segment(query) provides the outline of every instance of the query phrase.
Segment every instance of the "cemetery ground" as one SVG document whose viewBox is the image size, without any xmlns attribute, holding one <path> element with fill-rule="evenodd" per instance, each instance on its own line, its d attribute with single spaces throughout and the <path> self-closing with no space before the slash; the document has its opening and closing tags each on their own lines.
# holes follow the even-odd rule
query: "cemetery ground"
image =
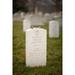
<svg viewBox="0 0 75 75">
<path fill-rule="evenodd" d="M 30 67 L 26 67 L 25 56 L 25 32 L 23 32 L 23 28 L 22 21 L 14 21 L 13 24 L 14 24 L 13 27 L 13 75 L 62 75 L 62 32 L 60 32 L 60 34 L 59 38 L 49 38 L 49 36 L 48 32 L 49 34 L 48 30 L 49 32 L 48 25 L 49 24 L 46 24 L 43 26 L 40 27 L 47 29 L 47 65 L 43 67 L 36 67 L 32 68 Z"/>
</svg>

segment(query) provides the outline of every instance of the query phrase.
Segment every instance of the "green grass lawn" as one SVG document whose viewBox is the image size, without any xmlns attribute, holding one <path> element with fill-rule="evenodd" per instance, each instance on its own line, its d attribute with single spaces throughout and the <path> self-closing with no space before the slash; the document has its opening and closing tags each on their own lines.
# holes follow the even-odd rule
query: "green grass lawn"
<svg viewBox="0 0 75 75">
<path fill-rule="evenodd" d="M 23 29 L 22 22 L 14 21 L 13 24 L 14 24 L 13 27 L 13 75 L 62 75 L 62 35 L 60 31 L 60 37 L 58 38 L 51 38 L 51 40 L 47 34 L 47 65 L 46 67 L 36 67 L 34 68 L 26 67 L 25 62 L 25 32 L 24 34 Z M 43 26 L 41 27 L 47 29 L 47 33 L 48 33 L 48 24 L 46 24 Z"/>
</svg>

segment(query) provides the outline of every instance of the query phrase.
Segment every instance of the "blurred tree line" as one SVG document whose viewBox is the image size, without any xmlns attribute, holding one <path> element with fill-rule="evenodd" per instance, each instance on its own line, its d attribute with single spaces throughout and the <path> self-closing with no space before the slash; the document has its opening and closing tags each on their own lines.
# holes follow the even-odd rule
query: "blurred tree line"
<svg viewBox="0 0 75 75">
<path fill-rule="evenodd" d="M 24 11 L 25 12 L 33 11 L 34 12 L 35 11 L 35 8 L 37 3 L 37 1 L 42 1 L 42 2 L 46 0 L 13 0 L 13 13 L 17 12 L 17 11 Z M 62 0 L 47 0 L 53 2 L 54 3 L 53 7 L 54 7 L 54 9 L 55 11 L 61 11 L 62 10 Z M 29 8 L 29 7 L 31 7 Z M 32 8 L 30 9 L 30 8 Z"/>
<path fill-rule="evenodd" d="M 28 0 L 13 0 L 13 13 L 17 12 L 18 11 L 22 11 L 27 12 L 28 10 L 28 6 L 27 8 L 26 4 Z"/>
</svg>

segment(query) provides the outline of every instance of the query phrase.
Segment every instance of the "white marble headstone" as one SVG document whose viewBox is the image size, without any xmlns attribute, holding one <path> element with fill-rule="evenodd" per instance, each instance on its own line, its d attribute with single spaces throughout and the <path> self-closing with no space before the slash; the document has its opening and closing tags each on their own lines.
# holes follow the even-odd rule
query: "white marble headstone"
<svg viewBox="0 0 75 75">
<path fill-rule="evenodd" d="M 44 13 L 46 14 L 43 16 L 48 17 L 51 15 L 49 13 Z"/>
<path fill-rule="evenodd" d="M 43 13 L 41 12 L 37 13 L 40 15 L 38 16 L 43 16 Z"/>
<path fill-rule="evenodd" d="M 53 20 L 49 22 L 49 37 L 52 38 L 58 38 L 59 36 L 59 22 L 57 21 Z"/>
<path fill-rule="evenodd" d="M 26 30 L 31 28 L 31 24 L 30 20 L 26 19 L 24 19 L 23 22 L 23 29 L 24 33 Z"/>
<path fill-rule="evenodd" d="M 42 18 L 39 16 L 35 15 L 33 16 L 32 16 L 30 20 L 31 20 L 31 25 L 34 26 L 43 25 Z"/>
<path fill-rule="evenodd" d="M 47 31 L 45 29 L 39 28 L 32 28 L 34 29 L 30 29 L 26 30 L 26 66 L 29 67 L 33 67 L 46 66 L 46 57 L 47 53 L 46 55 L 47 51 L 46 53 L 47 49 L 46 51 L 47 47 Z"/>
<path fill-rule="evenodd" d="M 24 12 L 21 12 L 20 14 L 21 18 L 24 18 Z"/>
</svg>

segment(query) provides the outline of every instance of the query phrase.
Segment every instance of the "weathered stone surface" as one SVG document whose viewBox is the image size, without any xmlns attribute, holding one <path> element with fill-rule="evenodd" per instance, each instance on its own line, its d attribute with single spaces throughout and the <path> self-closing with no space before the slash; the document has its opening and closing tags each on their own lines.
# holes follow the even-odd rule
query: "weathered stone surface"
<svg viewBox="0 0 75 75">
<path fill-rule="evenodd" d="M 49 37 L 52 38 L 58 38 L 59 36 L 59 25 L 58 21 L 53 20 L 49 22 Z"/>
<path fill-rule="evenodd" d="M 46 66 L 46 57 L 47 53 L 46 55 L 47 51 L 46 53 L 47 45 L 47 31 L 45 29 L 39 28 L 32 28 L 34 29 L 30 29 L 26 30 L 26 66 L 32 67 L 45 66 Z"/>
</svg>

